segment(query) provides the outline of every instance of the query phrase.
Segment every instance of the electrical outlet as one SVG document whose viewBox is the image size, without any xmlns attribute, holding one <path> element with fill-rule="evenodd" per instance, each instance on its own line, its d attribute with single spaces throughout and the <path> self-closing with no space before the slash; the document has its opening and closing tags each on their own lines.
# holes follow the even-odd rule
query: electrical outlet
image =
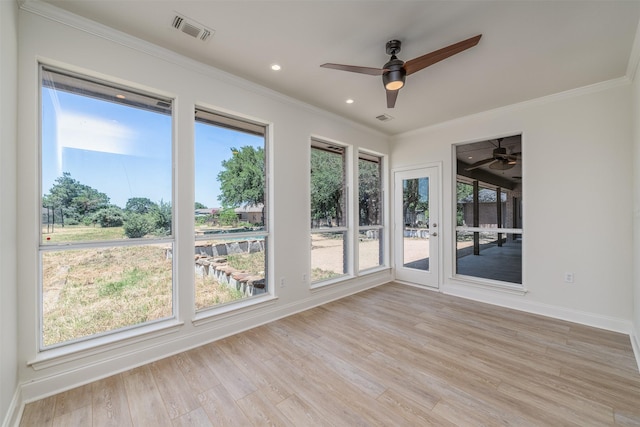
<svg viewBox="0 0 640 427">
<path fill-rule="evenodd" d="M 284 277 L 280 279 L 280 287 L 283 288 L 285 287 L 285 279 Z"/>
<path fill-rule="evenodd" d="M 569 283 L 574 283 L 574 273 L 572 272 L 565 272 L 564 275 L 564 282 Z"/>
<path fill-rule="evenodd" d="M 307 274 L 303 274 L 302 277 L 302 281 L 303 283 L 307 283 Z"/>
</svg>

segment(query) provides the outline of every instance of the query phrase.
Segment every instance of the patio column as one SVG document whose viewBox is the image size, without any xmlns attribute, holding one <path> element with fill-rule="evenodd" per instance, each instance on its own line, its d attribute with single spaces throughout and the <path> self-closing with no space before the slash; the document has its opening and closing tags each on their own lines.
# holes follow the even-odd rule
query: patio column
<svg viewBox="0 0 640 427">
<path fill-rule="evenodd" d="M 501 194 L 501 188 L 497 186 L 496 191 L 496 202 L 497 222 L 497 226 L 499 229 L 502 228 L 502 217 Z M 498 246 L 502 248 L 502 233 L 498 233 L 497 235 L 498 241 Z"/>
<path fill-rule="evenodd" d="M 472 196 L 473 194 L 473 227 L 479 227 L 479 183 L 476 179 L 473 182 Z M 474 230 L 473 237 L 474 241 L 473 246 L 474 255 L 479 255 L 480 251 L 479 232 Z"/>
</svg>

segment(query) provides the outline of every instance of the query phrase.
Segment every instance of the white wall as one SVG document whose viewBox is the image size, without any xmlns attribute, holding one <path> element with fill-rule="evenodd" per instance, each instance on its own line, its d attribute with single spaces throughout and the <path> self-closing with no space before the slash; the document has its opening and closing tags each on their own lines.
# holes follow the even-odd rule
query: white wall
<svg viewBox="0 0 640 427">
<path fill-rule="evenodd" d="M 308 164 L 310 135 L 317 135 L 385 154 L 388 150 L 388 137 L 205 66 L 99 26 L 93 27 L 85 21 L 39 5 L 47 14 L 58 15 L 59 20 L 73 22 L 73 26 L 61 24 L 26 10 L 20 10 L 20 53 L 19 60 L 20 84 L 18 168 L 18 206 L 21 213 L 18 226 L 21 238 L 18 244 L 20 292 L 19 344 L 20 376 L 25 401 L 31 400 L 193 347 L 354 292 L 389 281 L 392 277 L 389 269 L 341 284 L 312 291 L 302 279 L 309 271 L 309 225 Z M 272 155 L 271 176 L 274 192 L 271 199 L 274 265 L 272 271 L 274 282 L 280 283 L 280 278 L 286 278 L 286 288 L 276 288 L 278 300 L 237 313 L 222 316 L 214 322 L 193 326 L 192 289 L 183 285 L 178 296 L 180 319 L 185 324 L 166 336 L 151 335 L 146 341 L 134 341 L 119 348 L 107 346 L 97 351 L 80 353 L 81 357 L 73 360 L 63 358 L 35 369 L 25 364 L 36 357 L 37 256 L 38 190 L 38 89 L 37 60 L 120 81 L 129 85 L 146 87 L 176 98 L 177 136 L 176 179 L 181 191 L 177 204 L 177 235 L 193 236 L 193 193 L 191 189 L 193 160 L 192 143 L 194 102 L 272 123 L 273 135 L 270 147 Z M 177 243 L 178 283 L 193 283 L 193 243 L 188 236 Z M 89 26 L 93 34 L 76 29 Z"/>
<path fill-rule="evenodd" d="M 392 147 L 392 168 L 442 160 L 444 166 L 443 193 L 444 280 L 443 291 L 454 294 L 623 332 L 630 333 L 632 314 L 632 212 L 631 108 L 630 84 L 627 78 L 492 111 L 423 129 L 397 137 Z M 493 138 L 523 133 L 523 177 L 524 202 L 523 281 L 528 292 L 524 295 L 516 295 L 464 284 L 452 278 L 454 246 L 454 179 L 452 144 Z M 575 284 L 563 283 L 563 272 L 574 272 Z"/>
<path fill-rule="evenodd" d="M 11 416 L 15 414 L 14 394 L 17 390 L 18 378 L 17 345 L 17 291 L 15 246 L 16 248 L 16 141 L 17 72 L 18 40 L 18 7 L 16 1 L 0 1 L 0 8 L 0 344 L 0 423 L 7 426 L 11 421 Z"/>
</svg>

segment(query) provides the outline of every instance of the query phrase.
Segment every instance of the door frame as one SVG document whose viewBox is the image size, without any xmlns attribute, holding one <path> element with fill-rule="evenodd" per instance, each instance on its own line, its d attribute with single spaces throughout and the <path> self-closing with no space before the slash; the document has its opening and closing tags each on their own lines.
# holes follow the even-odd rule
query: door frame
<svg viewBox="0 0 640 427">
<path fill-rule="evenodd" d="M 447 237 L 446 228 L 444 223 L 442 193 L 443 184 L 442 173 L 442 161 L 438 162 L 433 162 L 417 165 L 395 168 L 391 170 L 392 180 L 393 196 L 391 202 L 391 207 L 393 224 L 392 231 L 392 254 L 391 258 L 395 279 L 400 282 L 418 286 L 428 289 L 439 290 L 442 284 L 443 270 L 443 239 Z M 438 236 L 436 242 L 430 247 L 430 251 L 434 248 L 437 252 L 437 259 L 435 263 L 430 264 L 430 272 L 425 274 L 430 275 L 431 280 L 420 283 L 402 278 L 397 278 L 398 265 L 403 262 L 397 258 L 400 256 L 397 249 L 399 244 L 398 240 L 404 237 L 397 234 L 402 231 L 401 220 L 403 213 L 398 211 L 397 205 L 396 180 L 399 173 L 403 173 L 422 170 L 428 173 L 424 174 L 434 178 L 436 181 L 432 187 L 430 182 L 429 195 L 429 199 L 435 196 L 437 199 L 437 205 L 435 211 L 437 216 L 438 232 Z M 432 265 L 436 268 L 434 273 L 433 270 Z M 433 212 L 430 207 L 430 215 Z M 398 227 L 400 221 L 400 231 Z"/>
</svg>

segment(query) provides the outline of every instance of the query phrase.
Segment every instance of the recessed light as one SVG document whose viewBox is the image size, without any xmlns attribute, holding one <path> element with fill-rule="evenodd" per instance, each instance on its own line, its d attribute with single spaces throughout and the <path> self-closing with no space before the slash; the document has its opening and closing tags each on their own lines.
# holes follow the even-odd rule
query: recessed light
<svg viewBox="0 0 640 427">
<path fill-rule="evenodd" d="M 277 71 L 281 70 L 281 66 L 278 64 L 273 64 L 272 63 L 271 68 L 273 71 Z"/>
<path fill-rule="evenodd" d="M 116 94 L 116 98 L 121 99 L 125 99 L 126 97 L 125 95 L 121 94 Z"/>
<path fill-rule="evenodd" d="M 355 101 L 352 99 L 347 99 L 345 102 L 348 104 L 353 104 Z"/>
<path fill-rule="evenodd" d="M 473 156 L 468 156 L 468 159 L 473 159 Z"/>
</svg>

